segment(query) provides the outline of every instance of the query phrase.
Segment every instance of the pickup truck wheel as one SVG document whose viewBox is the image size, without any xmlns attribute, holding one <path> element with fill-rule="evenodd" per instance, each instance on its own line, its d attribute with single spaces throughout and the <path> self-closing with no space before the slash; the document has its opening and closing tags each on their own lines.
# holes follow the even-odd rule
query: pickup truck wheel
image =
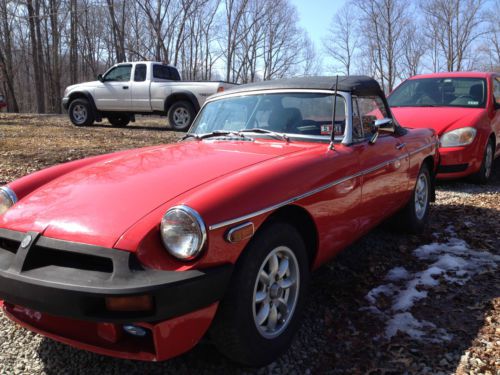
<svg viewBox="0 0 500 375">
<path fill-rule="evenodd" d="M 79 98 L 74 100 L 70 103 L 68 111 L 70 119 L 73 124 L 77 126 L 89 126 L 93 124 L 95 119 L 95 115 L 91 106 L 88 100 L 83 98 Z"/>
<path fill-rule="evenodd" d="M 195 117 L 195 110 L 193 106 L 190 102 L 186 101 L 177 101 L 169 108 L 168 115 L 169 124 L 171 128 L 177 131 L 187 131 Z"/>
<path fill-rule="evenodd" d="M 490 139 L 485 149 L 481 166 L 480 170 L 475 174 L 472 177 L 473 182 L 480 184 L 486 184 L 489 180 L 491 176 L 493 168 L 494 152 L 494 142 Z"/>
<path fill-rule="evenodd" d="M 128 115 L 118 114 L 120 115 L 114 115 L 108 116 L 108 120 L 113 127 L 125 127 L 129 124 L 130 120 L 130 116 Z"/>
<path fill-rule="evenodd" d="M 309 264 L 305 246 L 303 240 L 295 228 L 287 223 L 275 222 L 262 228 L 252 240 L 238 261 L 229 288 L 224 299 L 220 302 L 217 314 L 211 328 L 211 337 L 220 352 L 235 362 L 250 366 L 262 366 L 274 360 L 288 349 L 300 323 L 300 317 L 304 307 L 309 276 Z"/>
<path fill-rule="evenodd" d="M 408 232 L 417 234 L 422 232 L 427 221 L 430 207 L 431 192 L 432 186 L 430 173 L 427 165 L 423 164 L 419 172 L 411 198 L 407 205 L 402 212 L 402 219 L 403 229 Z"/>
</svg>

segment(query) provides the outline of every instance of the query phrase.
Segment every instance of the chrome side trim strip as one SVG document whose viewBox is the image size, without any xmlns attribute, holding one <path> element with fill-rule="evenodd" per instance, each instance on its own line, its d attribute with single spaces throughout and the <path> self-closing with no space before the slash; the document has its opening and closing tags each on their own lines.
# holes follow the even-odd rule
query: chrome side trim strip
<svg viewBox="0 0 500 375">
<path fill-rule="evenodd" d="M 405 158 L 423 150 L 434 144 L 432 142 L 413 151 L 409 154 L 405 154 L 399 157 L 382 163 L 370 168 L 349 176 L 339 179 L 297 196 L 276 204 L 251 213 L 243 216 L 218 223 L 209 226 L 209 230 L 214 230 L 243 221 L 245 221 L 290 204 L 318 193 L 352 179 L 374 172 L 387 166 L 399 160 L 405 159 Z"/>
</svg>

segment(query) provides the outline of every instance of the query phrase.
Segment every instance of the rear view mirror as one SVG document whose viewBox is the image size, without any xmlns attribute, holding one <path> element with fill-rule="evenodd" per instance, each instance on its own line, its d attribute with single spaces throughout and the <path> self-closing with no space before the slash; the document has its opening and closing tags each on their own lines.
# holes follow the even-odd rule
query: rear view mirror
<svg viewBox="0 0 500 375">
<path fill-rule="evenodd" d="M 496 101 L 494 106 L 495 110 L 499 110 L 500 108 L 500 102 L 498 102 Z"/>
<path fill-rule="evenodd" d="M 393 119 L 389 118 L 385 118 L 377 120 L 376 120 L 373 126 L 373 130 L 374 132 L 372 137 L 369 142 L 372 144 L 376 142 L 380 133 L 392 134 L 395 133 L 395 128 L 394 124 Z"/>
<path fill-rule="evenodd" d="M 98 74 L 97 79 L 102 82 L 103 82 L 103 78 L 102 74 Z"/>
</svg>

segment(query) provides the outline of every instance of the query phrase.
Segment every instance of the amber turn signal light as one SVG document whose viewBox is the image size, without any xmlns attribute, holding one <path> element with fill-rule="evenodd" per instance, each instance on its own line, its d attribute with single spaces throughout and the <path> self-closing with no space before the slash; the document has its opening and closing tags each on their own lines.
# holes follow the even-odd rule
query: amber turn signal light
<svg viewBox="0 0 500 375">
<path fill-rule="evenodd" d="M 226 236 L 226 240 L 231 243 L 234 243 L 242 241 L 249 238 L 253 236 L 254 232 L 254 225 L 252 222 L 248 222 L 233 228 L 229 230 Z"/>
<path fill-rule="evenodd" d="M 153 309 L 153 298 L 149 295 L 140 295 L 138 296 L 110 297 L 105 298 L 106 309 L 110 311 L 148 311 Z"/>
<path fill-rule="evenodd" d="M 224 86 L 223 88 L 222 86 L 218 88 L 217 91 L 218 93 L 223 92 L 224 92 Z"/>
</svg>

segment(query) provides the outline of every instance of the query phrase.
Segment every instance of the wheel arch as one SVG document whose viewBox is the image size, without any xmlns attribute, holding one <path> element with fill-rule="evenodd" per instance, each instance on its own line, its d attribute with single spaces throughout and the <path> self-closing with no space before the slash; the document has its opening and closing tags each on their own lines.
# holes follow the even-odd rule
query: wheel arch
<svg viewBox="0 0 500 375">
<path fill-rule="evenodd" d="M 90 92 L 86 91 L 76 91 L 78 92 L 74 92 L 69 95 L 68 108 L 72 101 L 76 99 L 81 98 L 88 100 L 95 114 L 99 113 L 98 112 L 95 102 Z"/>
<path fill-rule="evenodd" d="M 493 143 L 494 150 L 493 151 L 495 152 L 497 144 L 496 146 L 496 137 L 494 132 L 492 131 L 487 139 L 488 143 L 491 140 Z"/>
<path fill-rule="evenodd" d="M 436 194 L 435 190 L 436 184 L 436 178 L 437 170 L 434 157 L 430 155 L 423 160 L 422 165 L 427 165 L 428 168 L 431 175 L 431 193 L 430 200 L 431 202 L 435 202 L 436 198 Z"/>
<path fill-rule="evenodd" d="M 273 222 L 284 222 L 290 224 L 297 230 L 303 239 L 305 244 L 309 260 L 310 267 L 312 267 L 316 258 L 318 250 L 318 233 L 316 225 L 309 212 L 302 207 L 295 205 L 288 205 L 278 209 L 268 216 L 257 231 L 256 235 L 263 226 L 271 224 Z"/>
<path fill-rule="evenodd" d="M 175 102 L 182 101 L 186 101 L 190 102 L 193 106 L 196 112 L 198 112 L 200 108 L 199 102 L 198 101 L 196 97 L 192 92 L 186 91 L 179 91 L 174 93 L 173 93 L 167 97 L 165 101 L 164 108 L 165 112 L 168 112 L 170 108 Z"/>
</svg>

